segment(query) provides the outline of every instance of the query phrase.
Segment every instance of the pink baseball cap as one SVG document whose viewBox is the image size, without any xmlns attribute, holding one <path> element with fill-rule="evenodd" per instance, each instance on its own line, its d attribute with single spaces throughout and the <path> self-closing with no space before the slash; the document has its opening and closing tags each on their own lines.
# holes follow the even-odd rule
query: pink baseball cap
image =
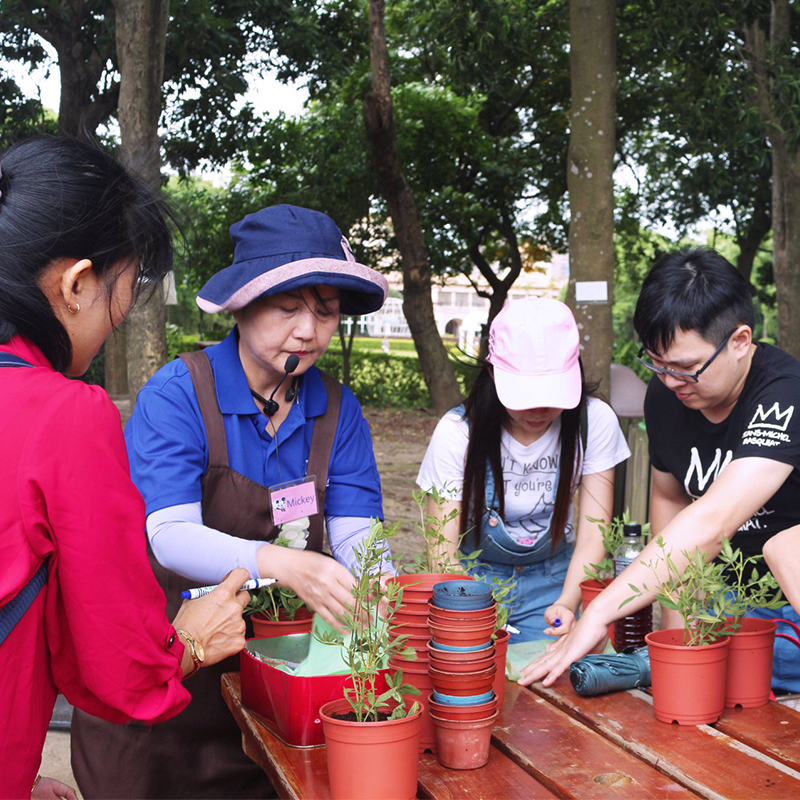
<svg viewBox="0 0 800 800">
<path fill-rule="evenodd" d="M 570 409 L 578 405 L 581 397 L 582 383 L 579 361 L 579 332 L 572 311 L 563 303 L 549 298 L 527 298 L 508 302 L 490 325 L 488 361 L 493 365 L 496 390 L 501 403 L 508 409 L 519 410 L 544 407 Z"/>
</svg>

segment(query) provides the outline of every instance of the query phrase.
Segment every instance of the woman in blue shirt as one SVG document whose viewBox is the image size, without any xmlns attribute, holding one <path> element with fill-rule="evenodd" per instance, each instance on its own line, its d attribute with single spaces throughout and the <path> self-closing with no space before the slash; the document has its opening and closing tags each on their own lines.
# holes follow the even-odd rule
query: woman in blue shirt
<svg viewBox="0 0 800 800">
<path fill-rule="evenodd" d="M 182 588 L 215 583 L 236 565 L 246 567 L 253 577 L 275 577 L 334 626 L 351 599 L 353 548 L 369 530 L 370 518 L 382 518 L 380 483 L 367 424 L 352 392 L 314 367 L 337 329 L 340 313 L 363 314 L 379 309 L 389 289 L 382 275 L 356 262 L 345 238 L 327 215 L 305 209 L 284 205 L 263 209 L 231 227 L 235 251 L 234 264 L 211 278 L 198 295 L 198 305 L 206 312 L 232 311 L 237 324 L 225 341 L 202 352 L 185 354 L 160 370 L 141 391 L 126 430 L 132 477 L 144 497 L 153 567 L 171 605 L 178 602 Z M 264 797 L 264 774 L 242 754 L 239 732 L 219 694 L 219 673 L 239 668 L 235 662 L 222 666 L 202 684 L 193 680 L 191 705 L 170 724 L 154 726 L 146 738 L 131 728 L 116 729 L 80 714 L 73 735 L 73 759 L 84 796 L 118 796 L 121 769 L 129 796 Z M 295 503 L 300 509 L 293 517 L 308 517 L 307 541 L 287 548 L 270 543 L 279 535 L 283 509 Z M 323 513 L 334 558 L 323 555 Z M 90 764 L 93 749 L 103 747 L 102 765 Z M 294 501 L 284 484 L 302 483 Z"/>
</svg>

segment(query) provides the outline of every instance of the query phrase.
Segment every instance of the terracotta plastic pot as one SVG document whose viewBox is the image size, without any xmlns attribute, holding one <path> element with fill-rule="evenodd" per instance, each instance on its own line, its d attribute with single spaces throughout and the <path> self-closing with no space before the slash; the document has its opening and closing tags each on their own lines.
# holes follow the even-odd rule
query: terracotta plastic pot
<svg viewBox="0 0 800 800">
<path fill-rule="evenodd" d="M 433 602 L 438 608 L 445 609 L 478 610 L 485 609 L 494 604 L 492 596 L 492 585 L 472 580 L 460 580 L 437 583 L 433 588 Z"/>
<path fill-rule="evenodd" d="M 467 673 L 479 672 L 489 668 L 495 664 L 495 659 L 493 654 L 488 657 L 477 661 L 465 662 L 455 662 L 441 661 L 432 656 L 429 661 L 430 667 L 442 671 L 462 674 Z"/>
<path fill-rule="evenodd" d="M 494 629 L 495 623 L 491 620 L 480 625 L 467 626 L 459 628 L 450 626 L 443 626 L 431 621 L 429 623 L 429 628 L 432 638 L 438 643 L 459 647 L 480 645 L 489 642 Z"/>
<path fill-rule="evenodd" d="M 493 663 L 492 666 L 480 672 L 466 673 L 455 673 L 438 670 L 429 666 L 429 673 L 431 677 L 433 689 L 442 694 L 460 697 L 467 696 L 479 695 L 492 690 L 494 678 L 496 673 L 496 667 Z"/>
<path fill-rule="evenodd" d="M 298 633 L 308 633 L 312 630 L 313 614 L 309 609 L 301 608 L 296 612 L 294 620 L 282 619 L 275 621 L 269 620 L 261 611 L 251 615 L 254 633 L 254 638 L 264 638 L 287 635 Z"/>
<path fill-rule="evenodd" d="M 440 662 L 447 663 L 466 663 L 475 662 L 495 655 L 495 646 L 493 642 L 486 647 L 478 650 L 468 651 L 453 651 L 438 649 L 429 641 L 427 647 L 428 658 L 433 660 L 434 658 Z"/>
<path fill-rule="evenodd" d="M 497 613 L 497 603 L 493 603 L 487 608 L 481 608 L 471 611 L 454 608 L 440 608 L 436 604 L 435 600 L 431 598 L 428 604 L 428 613 L 443 619 L 471 619 L 476 620 L 485 619 L 492 616 L 493 613 Z"/>
<path fill-rule="evenodd" d="M 597 595 L 611 583 L 611 579 L 607 579 L 600 581 L 592 579 L 581 582 L 579 585 L 581 592 L 582 605 L 584 610 Z M 615 639 L 615 625 L 613 623 L 608 626 L 608 636 L 613 645 Z"/>
<path fill-rule="evenodd" d="M 436 752 L 436 739 L 429 711 L 429 700 L 433 687 L 432 681 L 428 671 L 428 662 L 423 663 L 402 661 L 398 662 L 390 658 L 388 665 L 390 673 L 395 674 L 398 669 L 402 669 L 403 683 L 409 684 L 415 687 L 420 691 L 420 695 L 409 695 L 405 698 L 407 707 L 415 701 L 419 702 L 422 708 L 419 744 L 419 752 Z"/>
<path fill-rule="evenodd" d="M 497 666 L 497 671 L 494 681 L 493 688 L 498 700 L 498 708 L 502 714 L 505 692 L 506 682 L 506 666 L 507 652 L 510 639 L 510 634 L 507 630 L 503 629 L 498 631 L 494 641 L 495 651 L 495 659 Z"/>
<path fill-rule="evenodd" d="M 743 617 L 738 631 L 730 635 L 730 644 L 728 653 L 725 707 L 730 708 L 736 707 L 751 708 L 767 704 L 770 696 L 772 676 L 773 650 L 777 625 L 776 620 Z"/>
<path fill-rule="evenodd" d="M 428 664 L 429 660 L 429 653 L 426 645 L 425 647 L 415 648 L 414 649 L 417 658 L 411 658 L 407 659 L 398 653 L 393 657 L 404 665 L 411 663 L 414 664 L 421 663 Z"/>
<path fill-rule="evenodd" d="M 428 707 L 430 714 L 443 719 L 462 720 L 476 720 L 485 718 L 493 714 L 497 709 L 497 697 L 487 702 L 475 705 L 466 705 L 462 706 L 450 705 L 439 703 L 434 700 L 432 694 L 428 699 Z"/>
<path fill-rule="evenodd" d="M 413 800 L 417 794 L 417 787 L 421 712 L 409 717 L 381 722 L 353 722 L 337 719 L 331 715 L 350 711 L 349 703 L 343 699 L 325 704 L 320 710 L 326 743 L 329 780 L 333 800 Z"/>
<path fill-rule="evenodd" d="M 417 638 L 425 637 L 430 638 L 430 633 L 427 621 L 420 624 L 413 622 L 396 622 L 394 617 L 391 623 L 391 633 L 394 638 L 400 635 L 405 635 Z"/>
<path fill-rule="evenodd" d="M 650 657 L 651 679 L 654 712 L 657 719 L 667 723 L 677 722 L 682 725 L 711 724 L 719 719 L 724 708 L 728 650 L 730 645 L 730 637 L 724 636 L 714 644 L 699 646 L 684 646 L 684 629 L 670 629 L 650 633 L 645 637 Z"/>
<path fill-rule="evenodd" d="M 427 646 L 430 640 L 430 634 L 419 636 L 410 636 L 405 634 L 401 628 L 399 628 L 394 631 L 390 631 L 388 639 L 393 643 L 401 636 L 405 636 L 405 646 L 414 648 L 419 653 L 427 653 Z"/>
<path fill-rule="evenodd" d="M 429 619 L 443 625 L 462 626 L 475 625 L 483 623 L 489 620 L 496 621 L 497 616 L 496 607 L 494 604 L 489 608 L 476 611 L 452 611 L 445 609 L 440 609 L 431 604 L 429 607 Z"/>
<path fill-rule="evenodd" d="M 465 770 L 479 768 L 488 763 L 492 728 L 499 712 L 495 711 L 492 715 L 482 719 L 472 720 L 453 720 L 440 718 L 432 715 L 437 739 L 439 763 L 448 768 Z"/>
<path fill-rule="evenodd" d="M 438 573 L 417 573 L 419 574 L 395 576 L 388 581 L 397 584 L 403 587 L 402 606 L 410 605 L 415 606 L 422 604 L 426 606 L 433 594 L 433 586 L 438 583 L 453 580 L 472 580 L 469 576 L 462 574 Z"/>
</svg>

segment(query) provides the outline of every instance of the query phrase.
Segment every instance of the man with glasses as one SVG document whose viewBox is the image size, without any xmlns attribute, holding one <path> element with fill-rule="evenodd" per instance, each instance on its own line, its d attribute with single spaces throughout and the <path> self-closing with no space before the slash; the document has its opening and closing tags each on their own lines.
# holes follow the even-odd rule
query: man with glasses
<svg viewBox="0 0 800 800">
<path fill-rule="evenodd" d="M 665 254 L 654 266 L 644 281 L 634 316 L 634 326 L 642 343 L 638 361 L 654 373 L 644 402 L 652 468 L 651 520 L 653 532 L 661 536 L 679 569 L 685 565 L 684 551 L 691 553 L 698 547 L 710 557 L 717 556 L 726 537 L 746 555 L 760 554 L 770 537 L 800 524 L 800 407 L 800 362 L 775 347 L 753 341 L 754 313 L 749 284 L 722 256 L 709 248 L 693 248 Z M 542 679 L 549 686 L 566 667 L 602 642 L 607 624 L 653 601 L 652 591 L 619 608 L 632 595 L 628 584 L 653 586 L 656 582 L 648 564 L 657 562 L 661 553 L 654 538 L 637 560 L 592 602 L 572 631 L 556 643 L 550 653 L 523 669 L 523 684 Z M 784 691 L 800 692 L 800 651 L 779 638 L 774 655 L 773 684 Z M 756 612 L 762 616 L 781 617 L 800 622 L 790 605 L 782 609 Z M 682 623 L 667 619 L 666 627 L 682 627 Z M 659 577 L 667 577 L 663 561 L 658 568 Z"/>
</svg>

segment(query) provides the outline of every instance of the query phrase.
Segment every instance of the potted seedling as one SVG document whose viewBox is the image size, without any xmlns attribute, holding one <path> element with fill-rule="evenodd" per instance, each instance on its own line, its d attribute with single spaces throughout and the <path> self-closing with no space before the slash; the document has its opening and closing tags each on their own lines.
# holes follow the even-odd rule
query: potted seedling
<svg viewBox="0 0 800 800">
<path fill-rule="evenodd" d="M 403 601 L 406 613 L 427 611 L 427 604 L 432 595 L 434 584 L 447 580 L 470 579 L 465 573 L 477 560 L 480 551 L 463 554 L 458 550 L 458 556 L 454 559 L 444 531 L 449 524 L 455 521 L 459 513 L 456 508 L 444 514 L 443 509 L 447 502 L 448 490 L 446 486 L 441 490 L 434 488 L 427 492 L 413 491 L 412 496 L 419 513 L 419 521 L 413 525 L 425 543 L 424 552 L 415 556 L 413 562 L 403 567 L 404 574 L 394 580 L 404 588 Z M 440 511 L 435 515 L 427 513 L 429 502 L 435 504 Z M 463 535 L 459 540 L 459 548 L 463 539 Z"/>
<path fill-rule="evenodd" d="M 775 620 L 746 616 L 755 609 L 775 609 L 785 605 L 781 591 L 773 575 L 768 570 L 761 575 L 756 565 L 764 558 L 760 555 L 744 556 L 739 548 L 734 549 L 726 537 L 718 559 L 724 568 L 730 602 L 729 621 L 731 628 L 731 641 L 729 649 L 725 703 L 725 707 L 754 707 L 765 705 L 769 700 L 771 687 L 773 652 L 777 624 Z"/>
<path fill-rule="evenodd" d="M 624 536 L 623 530 L 625 525 L 632 522 L 629 510 L 626 509 L 622 517 L 616 517 L 608 524 L 602 519 L 587 517 L 588 522 L 597 524 L 602 537 L 605 554 L 603 559 L 599 563 L 584 566 L 586 579 L 580 583 L 582 605 L 584 610 L 597 595 L 610 584 L 614 577 L 614 564 L 613 555 L 622 543 Z M 649 541 L 650 535 L 650 523 L 644 523 L 642 527 L 642 536 L 645 543 Z M 608 636 L 613 644 L 615 638 L 615 626 L 612 622 L 608 627 Z"/>
<path fill-rule="evenodd" d="M 344 689 L 344 698 L 325 704 L 320 710 L 328 753 L 328 766 L 332 797 L 336 800 L 409 800 L 416 797 L 421 709 L 419 702 L 406 700 L 406 695 L 419 695 L 419 690 L 403 681 L 402 668 L 386 675 L 385 668 L 389 660 L 401 656 L 413 659 L 414 655 L 406 646 L 403 636 L 389 638 L 392 620 L 403 590 L 397 583 L 383 582 L 381 574 L 387 541 L 397 527 L 386 528 L 381 522 L 373 522 L 369 535 L 356 550 L 356 582 L 352 589 L 353 603 L 345 615 L 347 638 L 327 633 L 320 639 L 327 644 L 340 646 L 352 680 L 352 687 Z M 386 690 L 380 688 L 380 676 L 385 676 Z"/>
<path fill-rule="evenodd" d="M 730 638 L 723 633 L 731 609 L 721 563 L 707 560 L 706 555 L 698 549 L 691 553 L 683 550 L 682 555 L 687 564 L 681 568 L 675 563 L 663 540 L 659 537 L 660 556 L 648 565 L 655 574 L 658 567 L 664 572 L 654 587 L 656 598 L 664 607 L 677 610 L 683 620 L 683 628 L 655 631 L 646 636 L 650 658 L 653 701 L 655 715 L 660 721 L 691 725 L 708 724 L 716 721 L 721 716 L 724 705 L 727 656 Z M 630 584 L 633 595 L 622 603 L 620 608 L 649 590 L 644 582 L 640 588 Z"/>
<path fill-rule="evenodd" d="M 251 616 L 255 636 L 260 638 L 310 632 L 312 628 L 313 613 L 296 593 L 288 588 L 273 584 L 250 593 L 250 600 L 243 613 Z M 293 549 L 305 549 L 309 518 L 302 518 L 281 526 L 281 532 L 272 544 Z"/>
</svg>

